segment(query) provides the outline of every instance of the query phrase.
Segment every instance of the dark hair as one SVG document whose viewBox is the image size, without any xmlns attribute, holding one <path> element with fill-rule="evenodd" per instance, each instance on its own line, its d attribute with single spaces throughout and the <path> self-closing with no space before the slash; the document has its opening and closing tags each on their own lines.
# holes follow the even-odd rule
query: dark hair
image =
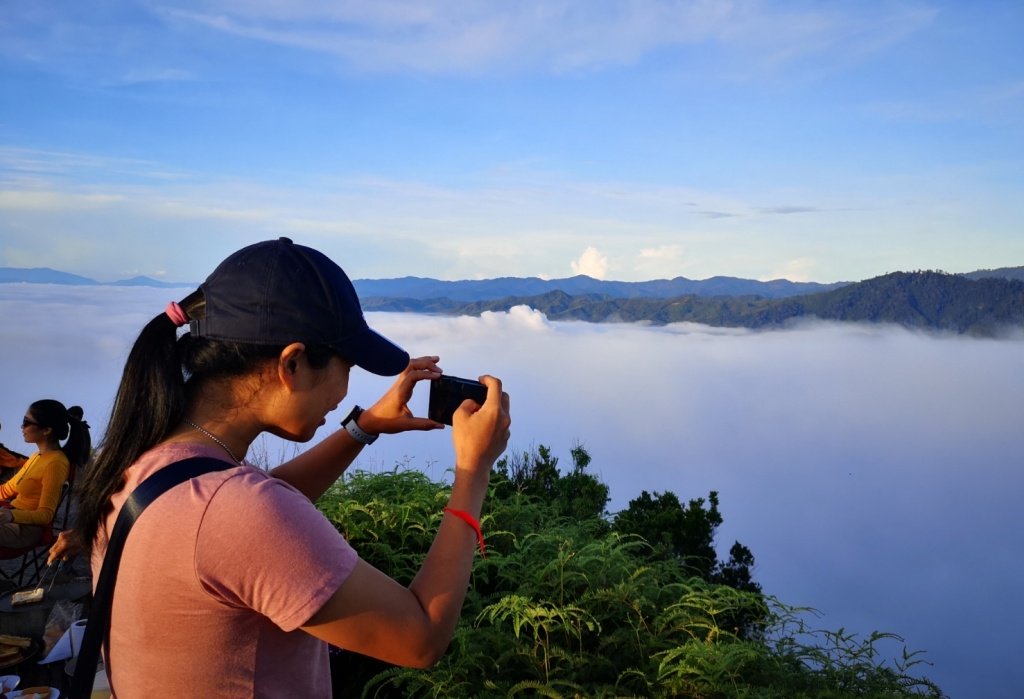
<svg viewBox="0 0 1024 699">
<path fill-rule="evenodd" d="M 42 399 L 34 402 L 29 406 L 27 413 L 40 427 L 53 429 L 53 435 L 57 441 L 62 441 L 68 437 L 69 430 L 67 409 L 61 402 L 53 399 Z"/>
<path fill-rule="evenodd" d="M 105 433 L 94 463 L 86 473 L 81 488 L 78 526 L 84 543 L 91 544 L 96 535 L 101 518 L 108 508 L 111 495 L 122 486 L 125 470 L 145 452 L 161 442 L 185 419 L 190 401 L 202 383 L 210 380 L 251 373 L 260 365 L 277 357 L 284 347 L 248 344 L 194 337 L 189 332 L 178 338 L 176 326 L 166 313 L 160 313 L 143 328 L 129 353 Z M 203 318 L 206 301 L 201 290 L 196 290 L 179 303 L 190 319 Z M 324 368 L 336 353 L 326 347 L 306 347 L 307 359 L 314 369 Z"/>
<path fill-rule="evenodd" d="M 79 419 L 73 418 L 72 409 L 68 409 L 59 401 L 52 399 L 44 399 L 33 402 L 26 413 L 42 427 L 52 428 L 54 436 L 58 442 L 68 440 L 60 447 L 72 464 L 79 465 L 84 463 L 82 459 L 83 451 L 87 459 L 90 446 L 88 424 L 79 420 L 82 412 L 80 407 L 74 406 L 78 411 Z"/>
<path fill-rule="evenodd" d="M 69 437 L 63 448 L 73 468 L 86 466 L 91 456 L 92 446 L 89 423 L 84 420 L 84 410 L 78 405 L 69 407 L 67 411 L 69 426 Z"/>
</svg>

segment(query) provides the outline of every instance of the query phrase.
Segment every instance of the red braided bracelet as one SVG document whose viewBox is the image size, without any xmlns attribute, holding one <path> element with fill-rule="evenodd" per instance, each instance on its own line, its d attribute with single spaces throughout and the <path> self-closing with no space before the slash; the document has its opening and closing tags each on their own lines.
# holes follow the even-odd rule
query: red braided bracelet
<svg viewBox="0 0 1024 699">
<path fill-rule="evenodd" d="M 484 538 L 478 520 L 466 511 L 453 509 L 445 506 L 442 511 L 452 514 L 465 522 L 475 531 L 482 558 L 486 558 Z"/>
</svg>

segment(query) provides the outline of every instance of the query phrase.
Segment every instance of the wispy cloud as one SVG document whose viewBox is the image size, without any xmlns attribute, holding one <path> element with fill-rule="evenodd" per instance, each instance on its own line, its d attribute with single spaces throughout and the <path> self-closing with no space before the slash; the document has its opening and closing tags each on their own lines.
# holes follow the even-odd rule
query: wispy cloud
<svg viewBox="0 0 1024 699">
<path fill-rule="evenodd" d="M 811 199 L 796 189 L 747 197 L 742 193 L 614 180 L 589 179 L 521 166 L 467 174 L 457 182 L 357 174 L 342 176 L 306 172 L 285 182 L 200 175 L 164 167 L 161 162 L 0 146 L 0 186 L 5 246 L 0 252 L 0 261 L 50 256 L 53 240 L 93 234 L 117 251 L 118 268 L 163 268 L 174 278 L 197 278 L 201 263 L 153 240 L 221 240 L 224 246 L 285 234 L 343 252 L 366 278 L 413 274 L 451 278 L 514 276 L 565 276 L 572 260 L 582 266 L 580 251 L 592 246 L 607 258 L 607 267 L 591 270 L 617 279 L 705 277 L 721 274 L 761 279 L 785 269 L 788 261 L 814 255 L 820 262 L 816 281 L 855 280 L 896 269 L 926 267 L 964 271 L 996 264 L 984 260 L 970 268 L 958 248 L 955 259 L 923 257 L 920 248 L 905 250 L 899 260 L 878 268 L 879 251 L 863 241 L 877 228 L 880 245 L 891 245 L 882 230 L 893 228 L 893 217 L 915 223 L 936 217 L 935 197 L 927 192 L 909 206 L 904 200 L 914 187 L 880 180 L 874 188 L 830 193 L 821 207 L 810 204 L 766 206 L 762 202 Z M 71 261 L 68 270 L 92 276 L 105 275 L 105 255 Z M 824 232 L 841 237 L 842 258 L 809 251 Z M 949 217 L 928 227 L 928 235 L 958 235 L 958 221 Z M 863 258 L 866 271 L 834 271 Z M 688 251 L 685 260 L 670 253 L 682 247 Z M 876 225 L 881 211 L 888 217 L 885 227 Z M 141 245 L 139 231 L 152 239 Z"/>
<path fill-rule="evenodd" d="M 74 194 L 50 191 L 8 191 L 0 190 L 0 210 L 34 210 L 45 211 L 66 210 L 79 210 L 89 208 L 100 208 L 125 201 L 125 197 L 121 195 L 105 194 Z"/>
<path fill-rule="evenodd" d="M 118 181 L 124 178 L 150 180 L 160 183 L 170 181 L 188 179 L 195 176 L 168 168 L 164 165 L 152 161 L 92 153 L 35 149 L 9 145 L 0 145 L 0 169 L 8 179 L 20 179 L 46 177 L 66 179 L 79 183 L 89 181 Z"/>
<path fill-rule="evenodd" d="M 78 72 L 75 63 L 90 65 L 107 85 L 188 80 L 196 76 L 190 58 L 179 52 L 175 43 L 159 33 L 161 23 L 175 34 L 215 33 L 332 56 L 354 71 L 465 74 L 535 70 L 552 73 L 580 72 L 634 64 L 655 54 L 696 45 L 722 52 L 719 64 L 734 76 L 776 71 L 813 58 L 814 65 L 844 63 L 881 49 L 926 25 L 931 16 L 925 8 L 887 2 L 867 16 L 854 5 L 796 6 L 790 4 L 686 2 L 648 0 L 626 3 L 573 0 L 558 3 L 536 0 L 509 4 L 470 0 L 463 2 L 384 0 L 336 3 L 323 0 L 284 3 L 230 0 L 195 0 L 183 3 L 148 6 L 152 22 L 135 28 L 131 36 L 117 35 L 116 23 L 127 10 L 114 3 L 106 12 L 53 13 L 43 8 L 13 8 L 0 32 L 8 56 Z M 130 71 L 102 69 L 103 57 L 131 59 L 141 64 Z M 707 71 L 707 64 L 692 67 Z"/>
<path fill-rule="evenodd" d="M 968 87 L 950 86 L 934 94 L 871 102 L 864 105 L 863 111 L 870 116 L 892 121 L 912 123 L 937 123 L 982 120 L 988 122 L 1011 123 L 1021 124 L 1024 120 L 1024 81 L 1015 81 L 1001 84 Z"/>
<path fill-rule="evenodd" d="M 145 69 L 133 69 L 123 74 L 115 84 L 126 85 L 137 85 L 155 83 L 192 81 L 196 79 L 195 75 L 189 71 L 175 68 L 149 68 Z"/>
<path fill-rule="evenodd" d="M 757 210 L 761 213 L 768 214 L 779 214 L 784 215 L 804 213 L 811 213 L 819 211 L 821 210 L 815 207 L 805 206 L 784 205 L 780 206 L 764 207 Z"/>
</svg>

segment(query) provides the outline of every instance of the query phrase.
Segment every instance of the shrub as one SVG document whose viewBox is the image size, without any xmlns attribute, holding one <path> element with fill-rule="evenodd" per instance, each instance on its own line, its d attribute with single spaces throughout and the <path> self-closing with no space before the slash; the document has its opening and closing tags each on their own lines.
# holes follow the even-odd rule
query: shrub
<svg viewBox="0 0 1024 699">
<path fill-rule="evenodd" d="M 617 530 L 603 511 L 608 491 L 583 471 L 578 453 L 574 452 L 575 469 L 566 477 L 558 473 L 546 448 L 510 466 L 507 460 L 496 467 L 481 523 L 487 537 L 487 557 L 476 562 L 461 620 L 446 656 L 428 671 L 392 667 L 352 653 L 332 652 L 336 697 L 691 697 L 700 699 L 834 697 L 943 697 L 939 687 L 910 673 L 923 661 L 905 648 L 901 658 L 891 661 L 880 658 L 879 643 L 900 638 L 876 632 L 864 640 L 843 631 L 815 630 L 808 620 L 814 610 L 786 606 L 751 584 L 731 586 L 713 578 L 721 566 L 708 568 L 704 577 L 666 551 L 665 541 L 652 545 L 638 535 Z M 381 473 L 354 472 L 332 488 L 317 504 L 367 561 L 407 584 L 416 573 L 437 529 L 449 488 L 410 469 Z M 568 503 L 562 479 L 569 477 L 579 486 L 585 476 L 595 482 L 577 490 L 586 500 Z M 542 478 L 543 488 L 529 478 L 531 464 Z"/>
</svg>

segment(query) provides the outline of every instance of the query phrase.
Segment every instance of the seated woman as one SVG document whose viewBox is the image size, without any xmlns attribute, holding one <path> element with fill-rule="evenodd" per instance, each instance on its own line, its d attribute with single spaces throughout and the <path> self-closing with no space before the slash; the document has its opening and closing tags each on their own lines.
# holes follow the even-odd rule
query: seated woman
<svg viewBox="0 0 1024 699">
<path fill-rule="evenodd" d="M 0 499 L 6 502 L 8 506 L 0 508 L 0 546 L 12 548 L 30 546 L 39 541 L 44 527 L 52 521 L 59 501 L 62 487 L 69 475 L 70 462 L 64 450 L 76 453 L 82 441 L 83 423 L 76 422 L 76 429 L 72 430 L 65 406 L 57 400 L 45 399 L 31 404 L 22 422 L 22 430 L 25 443 L 35 443 L 37 451 L 25 459 L 16 473 L 6 482 L 0 485 Z M 60 443 L 65 437 L 68 441 L 62 449 Z"/>
</svg>

